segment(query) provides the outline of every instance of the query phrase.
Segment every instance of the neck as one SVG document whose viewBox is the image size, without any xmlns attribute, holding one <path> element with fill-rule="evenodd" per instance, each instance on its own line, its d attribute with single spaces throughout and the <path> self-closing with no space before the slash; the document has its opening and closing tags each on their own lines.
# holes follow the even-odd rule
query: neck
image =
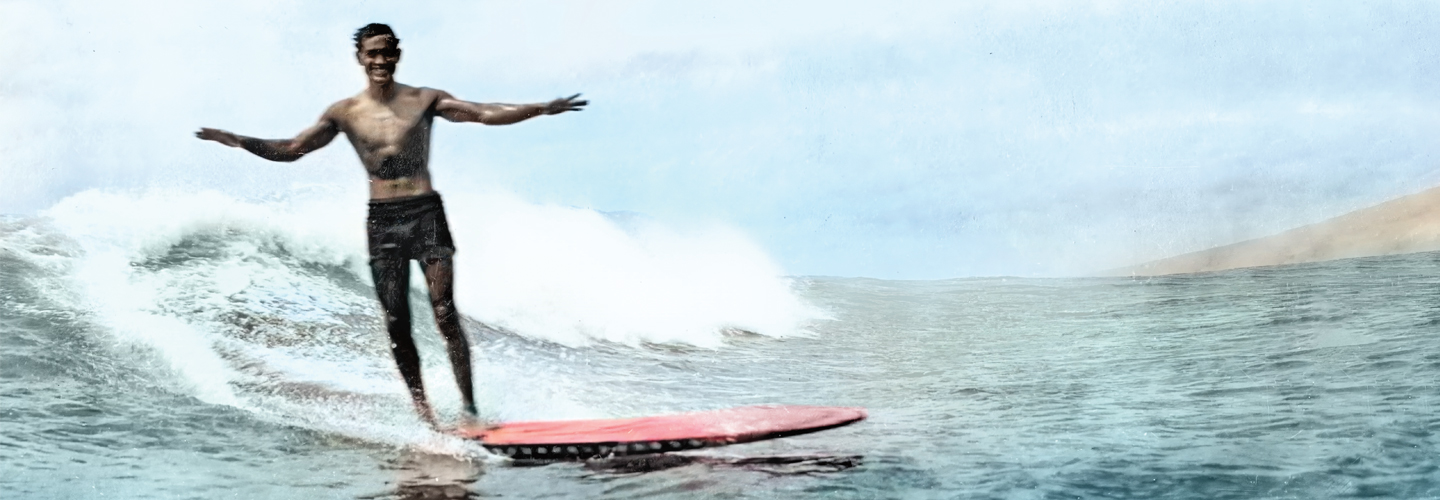
<svg viewBox="0 0 1440 500">
<path fill-rule="evenodd" d="M 393 79 L 382 83 L 378 83 L 374 81 L 370 81 L 367 87 L 366 94 L 377 100 L 383 101 L 387 101 L 394 96 L 395 92 L 396 83 Z"/>
</svg>

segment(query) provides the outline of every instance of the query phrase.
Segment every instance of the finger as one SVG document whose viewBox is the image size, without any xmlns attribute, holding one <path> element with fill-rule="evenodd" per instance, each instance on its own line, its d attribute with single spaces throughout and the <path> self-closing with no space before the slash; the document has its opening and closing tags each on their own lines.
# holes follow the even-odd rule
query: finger
<svg viewBox="0 0 1440 500">
<path fill-rule="evenodd" d="M 580 101 L 575 101 L 570 104 L 573 106 L 583 106 L 588 105 L 588 100 L 582 100 Z"/>
<path fill-rule="evenodd" d="M 572 101 L 577 98 L 582 94 L 578 93 L 573 95 L 566 98 L 564 99 L 567 101 Z"/>
</svg>

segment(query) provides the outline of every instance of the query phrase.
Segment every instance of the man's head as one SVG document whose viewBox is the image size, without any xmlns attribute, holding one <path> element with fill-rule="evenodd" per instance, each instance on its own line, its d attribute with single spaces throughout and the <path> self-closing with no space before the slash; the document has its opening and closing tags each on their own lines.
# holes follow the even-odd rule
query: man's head
<svg viewBox="0 0 1440 500">
<path fill-rule="evenodd" d="M 396 65 L 400 58 L 399 40 L 388 25 L 376 23 L 371 23 L 357 30 L 354 37 L 357 50 L 356 54 L 357 60 L 365 69 L 367 76 L 372 83 L 379 84 L 385 84 L 393 82 Z"/>
</svg>

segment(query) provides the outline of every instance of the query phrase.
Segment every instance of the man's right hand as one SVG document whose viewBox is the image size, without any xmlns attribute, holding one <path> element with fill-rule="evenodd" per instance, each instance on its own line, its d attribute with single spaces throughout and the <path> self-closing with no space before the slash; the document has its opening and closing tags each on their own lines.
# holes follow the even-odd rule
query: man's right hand
<svg viewBox="0 0 1440 500">
<path fill-rule="evenodd" d="M 554 115 L 569 111 L 583 111 L 588 102 L 587 100 L 577 100 L 581 94 L 577 94 L 567 97 L 555 99 L 545 104 L 540 112 L 545 115 Z"/>
<path fill-rule="evenodd" d="M 214 141 L 232 147 L 240 147 L 240 138 L 232 133 L 224 130 L 208 128 L 202 128 L 194 134 L 198 139 Z"/>
</svg>

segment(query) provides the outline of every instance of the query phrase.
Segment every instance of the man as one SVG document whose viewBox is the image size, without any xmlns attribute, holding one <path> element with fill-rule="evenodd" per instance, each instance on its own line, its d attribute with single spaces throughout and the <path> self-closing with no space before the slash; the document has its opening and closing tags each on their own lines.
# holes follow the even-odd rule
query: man
<svg viewBox="0 0 1440 500">
<path fill-rule="evenodd" d="M 476 122 L 489 125 L 507 125 L 538 116 L 582 110 L 588 101 L 576 100 L 580 94 L 543 103 L 519 105 L 474 103 L 459 100 L 444 91 L 402 85 L 393 79 L 401 52 L 396 34 L 385 24 L 370 24 L 355 32 L 356 56 L 369 81 L 364 92 L 331 105 L 317 123 L 291 139 L 263 140 L 204 127 L 195 136 L 239 148 L 271 161 L 292 162 L 324 146 L 343 131 L 355 149 L 370 177 L 370 206 L 367 226 L 371 269 L 397 365 L 422 420 L 435 428 L 435 415 L 425 395 L 420 370 L 420 360 L 412 338 L 410 313 L 407 298 L 411 258 L 419 261 L 425 275 L 438 328 L 444 338 L 462 398 L 466 420 L 473 422 L 477 416 L 473 394 L 469 346 L 453 302 L 453 245 L 439 195 L 432 188 L 428 166 L 430 130 L 436 115 L 453 122 Z"/>
</svg>

